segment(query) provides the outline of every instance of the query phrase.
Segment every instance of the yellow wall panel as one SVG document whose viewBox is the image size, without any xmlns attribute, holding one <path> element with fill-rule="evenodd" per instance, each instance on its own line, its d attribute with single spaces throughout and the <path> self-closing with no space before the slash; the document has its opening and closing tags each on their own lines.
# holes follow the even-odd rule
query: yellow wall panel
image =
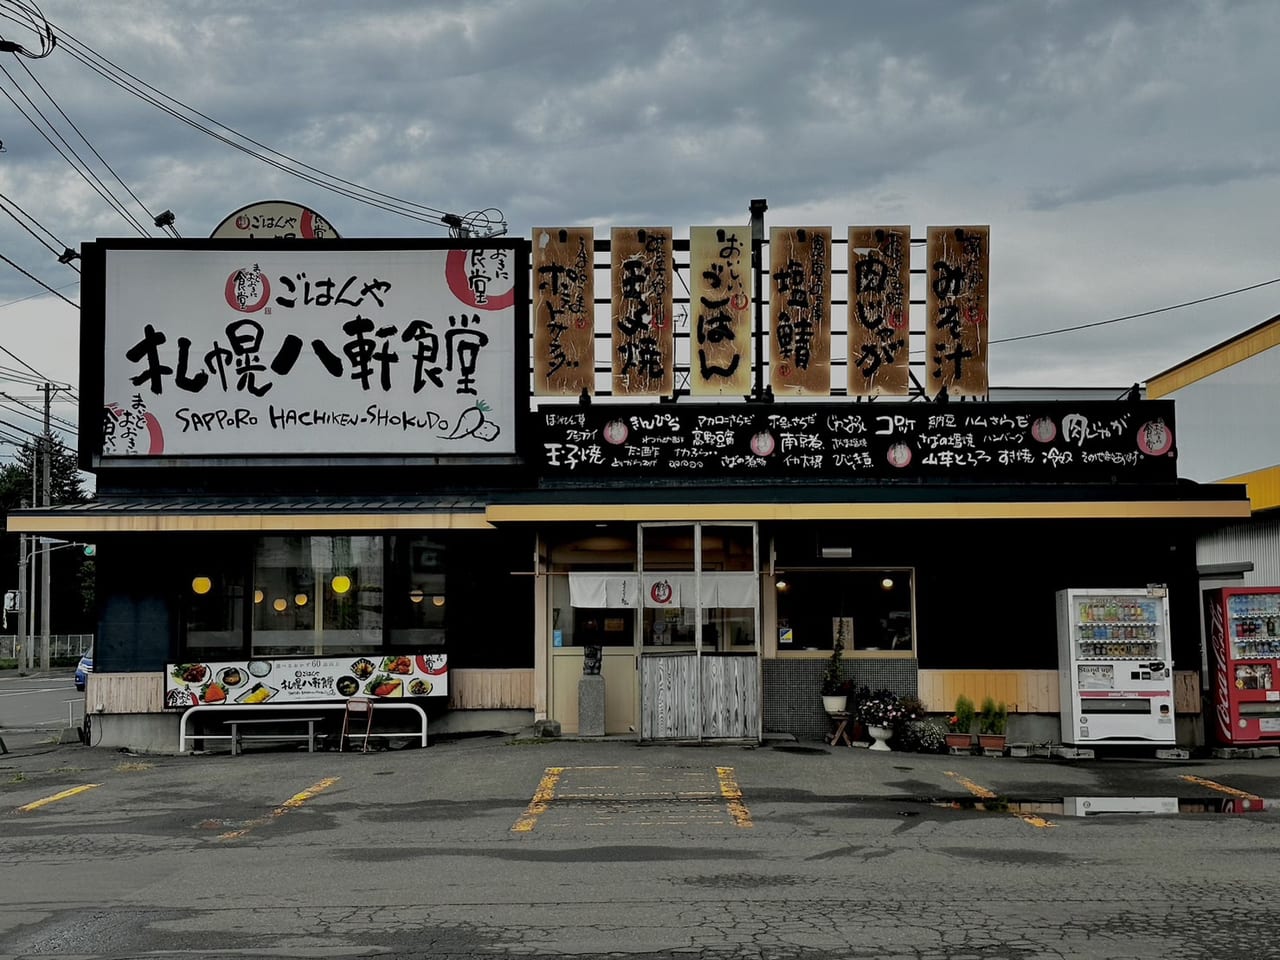
<svg viewBox="0 0 1280 960">
<path fill-rule="evenodd" d="M 978 708 L 987 696 L 1006 703 L 1011 713 L 1057 713 L 1060 709 L 1057 670 L 920 670 L 917 678 L 921 698 L 931 712 L 950 713 L 954 708 L 956 698 L 961 694 L 967 695 Z"/>
</svg>

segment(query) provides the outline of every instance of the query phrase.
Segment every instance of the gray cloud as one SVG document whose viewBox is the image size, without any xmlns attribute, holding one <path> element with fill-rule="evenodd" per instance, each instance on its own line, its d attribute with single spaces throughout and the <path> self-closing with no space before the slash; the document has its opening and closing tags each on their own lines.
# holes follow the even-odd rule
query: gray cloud
<svg viewBox="0 0 1280 960">
<path fill-rule="evenodd" d="M 770 222 L 865 223 L 988 223 L 992 226 L 993 337 L 1070 326 L 1247 285 L 1273 275 L 1278 257 L 1272 224 L 1280 134 L 1268 121 L 1280 71 L 1272 51 L 1280 37 L 1280 6 L 1270 2 L 921 0 L 888 4 L 717 2 L 647 4 L 553 0 L 454 3 L 207 0 L 119 0 L 108 5 L 49 0 L 42 6 L 53 21 L 127 71 L 253 138 L 332 173 L 396 196 L 455 212 L 500 207 L 517 235 L 553 223 L 636 224 L 743 223 L 751 197 L 769 198 Z M 25 63 L 149 208 L 174 210 L 185 235 L 204 236 L 227 212 L 256 199 L 282 197 L 316 207 L 348 236 L 443 236 L 443 227 L 399 217 L 295 179 L 230 149 L 112 86 L 68 55 L 69 42 L 47 59 Z M 994 382 L 1133 382 L 1276 312 L 1270 290 L 1150 321 L 993 348 Z M 69 243 L 131 231 L 82 181 L 2 98 L 0 188 Z M 0 226 L 6 254 L 56 286 L 75 278 L 11 221 Z M 0 271 L 0 302 L 33 293 L 29 280 Z M 40 93 L 18 65 L 4 64 L 33 99 Z"/>
</svg>

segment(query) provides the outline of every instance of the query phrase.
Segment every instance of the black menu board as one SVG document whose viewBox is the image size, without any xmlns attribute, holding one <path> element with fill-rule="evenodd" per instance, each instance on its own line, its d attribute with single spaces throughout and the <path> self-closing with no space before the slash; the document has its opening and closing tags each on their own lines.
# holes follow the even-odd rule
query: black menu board
<svg viewBox="0 0 1280 960">
<path fill-rule="evenodd" d="M 675 404 L 558 406 L 534 411 L 537 454 L 542 474 L 549 477 L 661 477 L 859 480 L 962 480 L 988 482 L 1172 482 L 1176 480 L 1173 401 L 880 403 Z"/>
</svg>

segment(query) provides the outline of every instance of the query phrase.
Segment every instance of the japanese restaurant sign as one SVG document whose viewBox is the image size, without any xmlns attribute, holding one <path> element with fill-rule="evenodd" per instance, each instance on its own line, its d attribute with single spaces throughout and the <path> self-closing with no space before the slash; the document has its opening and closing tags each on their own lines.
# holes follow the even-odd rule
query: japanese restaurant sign
<svg viewBox="0 0 1280 960">
<path fill-rule="evenodd" d="M 164 707 L 177 708 L 201 704 L 222 705 L 286 704 L 347 699 L 356 695 L 376 699 L 396 699 L 448 695 L 447 657 L 443 654 L 325 657 L 265 660 L 175 663 L 166 665 Z"/>
<path fill-rule="evenodd" d="M 532 263 L 534 354 L 534 394 L 541 396 L 578 396 L 584 388 L 590 396 L 594 393 L 594 233 L 591 227 L 575 228 L 535 228 L 533 232 Z"/>
<path fill-rule="evenodd" d="M 87 314 L 102 310 L 102 327 L 85 320 L 83 357 L 102 371 L 100 447 L 91 452 L 105 459 L 307 454 L 460 455 L 511 454 L 516 449 L 515 426 L 526 395 L 515 385 L 528 383 L 527 256 L 514 241 L 447 242 L 407 248 L 334 240 L 321 245 L 301 242 L 122 242 L 86 245 Z"/>
<path fill-rule="evenodd" d="M 849 396 L 908 396 L 909 389 L 910 226 L 887 226 L 883 227 L 850 227 L 848 234 L 849 265 L 848 324 L 848 378 L 847 391 Z"/>
<path fill-rule="evenodd" d="M 674 389 L 674 352 L 672 230 L 668 227 L 614 227 L 611 232 L 612 294 L 612 383 L 614 396 L 672 396 Z"/>
<path fill-rule="evenodd" d="M 832 232 L 830 227 L 777 227 L 770 230 L 770 311 L 771 387 L 777 396 L 830 396 L 831 316 L 831 246 Z"/>
<path fill-rule="evenodd" d="M 717 395 L 740 396 L 750 393 L 753 381 L 752 360 L 751 237 L 736 227 L 690 227 L 689 297 L 693 326 L 690 368 L 690 393 L 696 396 Z"/>
<path fill-rule="evenodd" d="M 1175 482 L 1174 408 L 1172 401 L 1086 401 L 1082 402 L 1020 402 L 935 405 L 879 402 L 863 404 L 803 403 L 735 405 L 597 406 L 540 410 L 533 415 L 544 475 L 564 477 L 770 478 L 774 479 L 921 480 L 1016 482 Z"/>
<path fill-rule="evenodd" d="M 242 207 L 225 217 L 211 233 L 211 238 L 252 240 L 259 239 L 305 239 L 328 240 L 340 238 L 337 231 L 324 217 L 311 209 L 288 201 L 263 201 Z"/>
<path fill-rule="evenodd" d="M 952 226 L 927 228 L 926 344 L 926 395 L 936 397 L 944 387 L 950 396 L 968 396 L 985 398 L 988 394 L 989 288 L 989 226 Z"/>
</svg>

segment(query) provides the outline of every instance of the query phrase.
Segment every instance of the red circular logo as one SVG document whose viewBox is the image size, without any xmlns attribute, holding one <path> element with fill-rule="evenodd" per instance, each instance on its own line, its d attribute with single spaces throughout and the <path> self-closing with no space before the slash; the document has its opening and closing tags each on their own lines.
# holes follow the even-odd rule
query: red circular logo
<svg viewBox="0 0 1280 960">
<path fill-rule="evenodd" d="M 650 590 L 652 600 L 656 603 L 661 604 L 666 604 L 671 601 L 673 594 L 673 590 L 671 584 L 666 580 L 655 581 Z"/>
<path fill-rule="evenodd" d="M 1052 419 L 1048 417 L 1041 417 L 1034 421 L 1031 427 L 1031 434 L 1034 439 L 1043 443 L 1048 443 L 1053 441 L 1057 435 L 1057 429 L 1056 425 Z"/>
<path fill-rule="evenodd" d="M 256 312 L 267 305 L 270 295 L 270 285 L 268 280 L 256 264 L 251 268 L 243 268 L 230 274 L 225 285 L 224 297 L 230 307 L 238 312 L 249 313 Z"/>
<path fill-rule="evenodd" d="M 1173 445 L 1173 433 L 1162 418 L 1143 424 L 1138 433 L 1137 442 L 1139 449 L 1145 454 L 1151 456 L 1161 456 L 1171 452 Z"/>
<path fill-rule="evenodd" d="M 515 290 L 511 267 L 506 268 L 507 277 L 493 276 L 498 271 L 487 269 L 493 262 L 493 254 L 500 253 L 506 255 L 508 251 L 483 250 L 450 250 L 446 259 L 446 281 L 453 294 L 461 303 L 470 308 L 493 311 L 508 309 L 515 303 Z M 469 266 L 472 253 L 482 254 L 482 258 Z"/>
<path fill-rule="evenodd" d="M 889 447 L 886 457 L 889 464 L 897 468 L 904 468 L 910 464 L 912 460 L 912 451 L 909 445 L 904 442 L 898 442 Z"/>
</svg>

